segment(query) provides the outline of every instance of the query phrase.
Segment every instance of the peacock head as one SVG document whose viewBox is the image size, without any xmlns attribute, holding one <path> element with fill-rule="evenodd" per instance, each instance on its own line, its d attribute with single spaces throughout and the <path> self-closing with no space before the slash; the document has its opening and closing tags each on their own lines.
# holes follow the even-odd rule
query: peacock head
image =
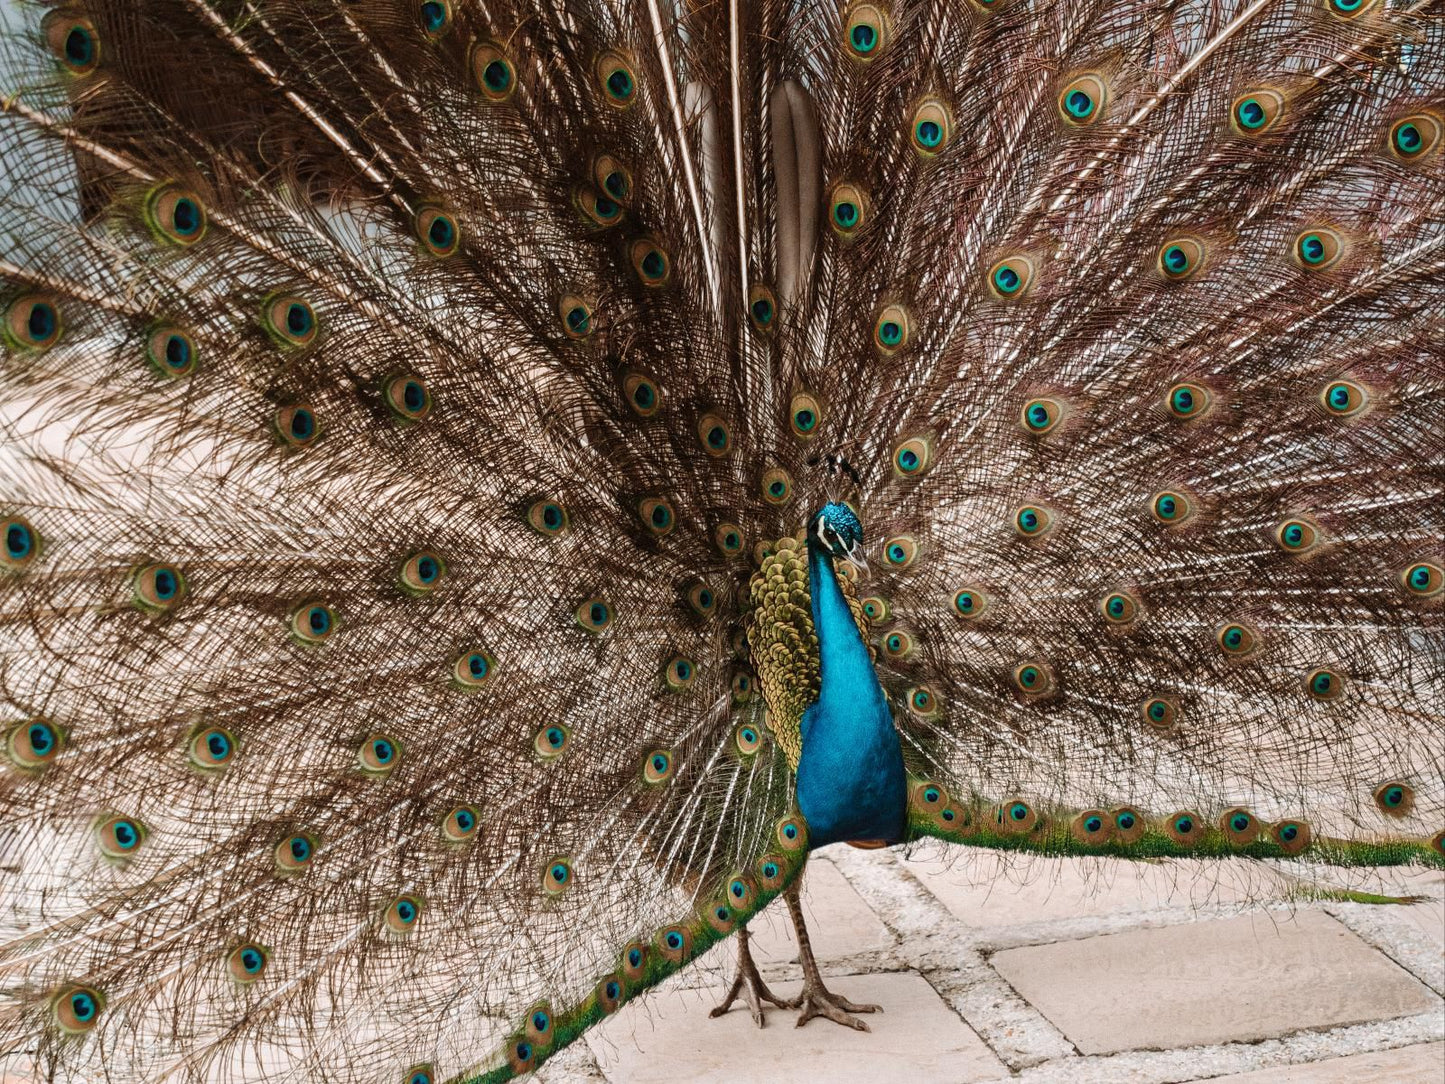
<svg viewBox="0 0 1445 1084">
<path fill-rule="evenodd" d="M 860 519 L 850 506 L 840 502 L 828 502 L 811 519 L 809 527 L 809 541 L 836 558 L 846 559 L 864 571 L 868 568 L 863 552 L 863 529 Z"/>
</svg>

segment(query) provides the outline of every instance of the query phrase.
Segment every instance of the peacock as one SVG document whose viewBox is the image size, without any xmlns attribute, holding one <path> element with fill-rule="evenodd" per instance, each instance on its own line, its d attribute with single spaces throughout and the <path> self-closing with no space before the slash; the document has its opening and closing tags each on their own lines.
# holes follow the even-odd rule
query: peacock
<svg viewBox="0 0 1445 1084">
<path fill-rule="evenodd" d="M 797 896 L 810 852 L 830 845 L 903 846 L 930 837 L 970 852 L 1304 862 L 1300 868 L 1445 864 L 1445 12 L 1429 0 L 61 0 L 8 8 L 0 54 L 0 387 L 0 1064 L 38 1080 L 495 1082 L 530 1072 L 595 1023 L 735 934 L 734 1001 L 863 1028 L 869 1010 L 829 992 L 812 957 Z M 804 990 L 790 1001 L 767 989 L 748 953 L 748 919 L 780 896 L 797 924 Z"/>
</svg>

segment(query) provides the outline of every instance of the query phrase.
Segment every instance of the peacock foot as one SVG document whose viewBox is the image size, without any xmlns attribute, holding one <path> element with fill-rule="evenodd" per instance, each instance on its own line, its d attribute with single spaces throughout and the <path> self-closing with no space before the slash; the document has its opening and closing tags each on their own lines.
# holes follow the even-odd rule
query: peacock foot
<svg viewBox="0 0 1445 1084">
<path fill-rule="evenodd" d="M 881 1012 L 881 1006 L 873 1004 L 856 1004 L 843 997 L 828 990 L 823 984 L 821 977 L 809 976 L 805 981 L 803 990 L 799 998 L 793 1003 L 801 1008 L 796 1024 L 799 1028 L 815 1017 L 823 1017 L 836 1023 L 862 1031 L 871 1031 L 867 1024 L 851 1014 Z"/>
<path fill-rule="evenodd" d="M 756 1025 L 761 1028 L 765 1026 L 763 1001 L 780 1008 L 798 1008 L 802 998 L 786 999 L 774 995 L 762 979 L 752 958 L 748 943 L 749 939 L 748 929 L 744 926 L 738 930 L 738 962 L 737 971 L 727 995 L 722 1003 L 710 1011 L 710 1017 L 715 1018 L 727 1013 L 740 994 L 744 1000 Z"/>
</svg>

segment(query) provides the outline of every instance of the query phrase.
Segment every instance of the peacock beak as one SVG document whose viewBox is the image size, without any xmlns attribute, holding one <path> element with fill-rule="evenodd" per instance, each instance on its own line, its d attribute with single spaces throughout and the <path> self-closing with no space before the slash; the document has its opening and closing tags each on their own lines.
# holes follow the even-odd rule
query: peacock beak
<svg viewBox="0 0 1445 1084">
<path fill-rule="evenodd" d="M 847 558 L 858 570 L 861 575 L 866 576 L 870 573 L 869 566 L 863 554 L 863 548 L 860 543 L 849 548 Z"/>
</svg>

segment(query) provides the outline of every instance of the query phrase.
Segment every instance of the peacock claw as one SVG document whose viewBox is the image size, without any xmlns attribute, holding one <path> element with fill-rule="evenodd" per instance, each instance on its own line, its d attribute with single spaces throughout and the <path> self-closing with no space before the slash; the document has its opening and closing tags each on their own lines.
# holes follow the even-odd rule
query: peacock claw
<svg viewBox="0 0 1445 1084">
<path fill-rule="evenodd" d="M 881 1012 L 881 1006 L 874 1004 L 856 1004 L 843 997 L 828 990 L 819 979 L 806 980 L 802 993 L 796 1004 L 800 1003 L 801 1010 L 796 1023 L 796 1027 L 803 1027 L 809 1020 L 820 1016 L 842 1025 L 864 1032 L 871 1030 L 867 1024 L 851 1014 Z"/>
<path fill-rule="evenodd" d="M 766 1001 L 779 1008 L 799 1008 L 802 998 L 785 999 L 773 994 L 761 977 L 752 958 L 748 944 L 749 935 L 745 925 L 738 930 L 738 965 L 736 973 L 727 995 L 722 1003 L 710 1011 L 710 1017 L 715 1018 L 727 1013 L 739 994 L 743 996 L 755 1024 L 760 1028 L 765 1026 L 766 1020 L 762 1002 Z"/>
</svg>

